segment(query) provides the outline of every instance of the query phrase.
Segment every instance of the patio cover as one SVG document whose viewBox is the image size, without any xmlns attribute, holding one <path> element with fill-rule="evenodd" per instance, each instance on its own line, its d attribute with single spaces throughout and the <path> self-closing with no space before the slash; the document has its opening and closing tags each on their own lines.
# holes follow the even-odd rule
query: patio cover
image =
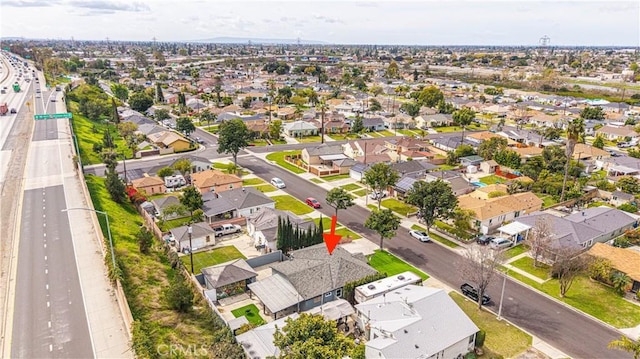
<svg viewBox="0 0 640 359">
<path fill-rule="evenodd" d="M 343 299 L 339 299 L 327 303 L 321 306 L 313 308 L 307 312 L 311 314 L 322 314 L 326 320 L 337 320 L 353 314 L 356 312 L 349 302 Z"/>
<path fill-rule="evenodd" d="M 511 236 L 513 236 L 526 231 L 532 228 L 531 226 L 518 222 L 513 222 L 511 223 L 506 225 L 498 228 L 498 231 L 505 233 Z"/>
<path fill-rule="evenodd" d="M 635 173 L 638 172 L 638 169 L 636 169 L 629 167 L 621 165 L 614 165 L 616 166 L 612 166 L 609 168 L 609 172 L 615 172 L 625 174 Z"/>
<path fill-rule="evenodd" d="M 268 309 L 272 313 L 276 313 L 299 303 L 302 298 L 296 290 L 288 280 L 279 274 L 275 274 L 271 276 L 248 285 L 249 289 L 253 292 Z"/>
<path fill-rule="evenodd" d="M 342 154 L 331 154 L 329 155 L 320 155 L 319 158 L 324 161 L 330 161 L 344 159 L 348 158 L 346 155 Z"/>
</svg>

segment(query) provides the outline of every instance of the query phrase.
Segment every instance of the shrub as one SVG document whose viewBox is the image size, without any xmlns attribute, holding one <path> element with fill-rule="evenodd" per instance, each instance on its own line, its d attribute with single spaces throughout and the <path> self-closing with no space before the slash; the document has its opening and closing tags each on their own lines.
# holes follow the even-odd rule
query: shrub
<svg viewBox="0 0 640 359">
<path fill-rule="evenodd" d="M 193 292 L 186 281 L 187 281 L 182 274 L 177 274 L 173 280 L 170 286 L 167 290 L 166 294 L 166 298 L 171 308 L 179 312 L 185 313 L 190 311 L 192 308 L 194 296 Z"/>
<path fill-rule="evenodd" d="M 484 344 L 486 336 L 486 332 L 482 330 L 480 330 L 476 335 L 475 342 L 475 346 L 478 347 L 482 347 Z"/>
</svg>

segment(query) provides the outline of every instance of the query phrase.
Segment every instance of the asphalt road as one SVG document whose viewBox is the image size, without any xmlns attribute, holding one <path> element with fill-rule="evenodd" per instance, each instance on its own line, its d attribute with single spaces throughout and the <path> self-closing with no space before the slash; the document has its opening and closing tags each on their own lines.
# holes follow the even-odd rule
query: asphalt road
<svg viewBox="0 0 640 359">
<path fill-rule="evenodd" d="M 607 344 L 612 340 L 620 337 L 620 333 L 537 293 L 508 278 L 506 285 L 502 316 L 567 354 L 577 358 L 631 358 L 630 354 L 620 351 L 607 349 Z M 464 281 L 460 276 L 456 267 L 461 258 L 459 254 L 435 243 L 422 243 L 413 238 L 404 230 L 399 230 L 395 238 L 385 241 L 385 247 L 391 252 L 399 255 L 410 263 L 453 288 L 459 288 Z M 285 191 L 301 200 L 311 196 L 319 200 L 323 207 L 320 211 L 327 216 L 333 215 L 334 211 L 325 201 L 326 194 L 325 190 L 281 168 L 251 156 L 238 157 L 238 164 L 249 169 L 258 176 L 267 181 L 274 177 L 279 177 L 287 184 Z M 364 220 L 369 216 L 369 211 L 357 205 L 346 210 L 339 211 L 339 221 L 351 229 L 363 234 L 373 242 L 378 244 L 378 235 L 363 226 Z M 494 301 L 488 306 L 497 312 L 503 278 L 497 276 L 487 291 Z"/>
</svg>

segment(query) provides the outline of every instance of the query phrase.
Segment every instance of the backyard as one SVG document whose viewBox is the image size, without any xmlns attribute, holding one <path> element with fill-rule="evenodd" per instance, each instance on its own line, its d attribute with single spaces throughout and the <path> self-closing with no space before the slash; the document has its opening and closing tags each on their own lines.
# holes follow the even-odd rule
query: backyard
<svg viewBox="0 0 640 359">
<path fill-rule="evenodd" d="M 491 176 L 486 176 L 479 179 L 480 182 L 489 185 L 499 183 L 503 183 L 507 181 L 506 179 L 495 175 L 489 175 Z"/>
<path fill-rule="evenodd" d="M 203 268 L 227 262 L 238 258 L 246 259 L 246 257 L 239 252 L 236 247 L 231 245 L 231 246 L 220 247 L 209 251 L 193 253 L 194 269 L 194 274 L 199 274 Z M 180 258 L 186 268 L 190 269 L 190 255 L 182 255 Z"/>
<path fill-rule="evenodd" d="M 427 274 L 388 252 L 384 251 L 376 250 L 374 254 L 368 256 L 369 264 L 375 269 L 382 273 L 385 273 L 389 276 L 395 275 L 406 271 L 410 271 L 420 276 L 424 281 L 430 277 Z"/>
<path fill-rule="evenodd" d="M 299 151 L 287 151 L 270 153 L 266 157 L 267 160 L 274 162 L 278 165 L 288 170 L 297 174 L 305 173 L 306 171 L 301 168 L 291 164 L 285 161 L 284 156 L 298 155 L 302 152 L 298 150 Z"/>
<path fill-rule="evenodd" d="M 253 304 L 248 305 L 231 311 L 235 318 L 245 316 L 250 324 L 254 324 L 254 325 L 258 326 L 262 325 L 266 323 L 259 313 L 259 309 Z"/>
<path fill-rule="evenodd" d="M 287 210 L 297 215 L 302 215 L 310 213 L 314 210 L 311 207 L 289 195 L 272 196 L 271 199 L 275 201 L 275 208 L 281 210 Z"/>
</svg>

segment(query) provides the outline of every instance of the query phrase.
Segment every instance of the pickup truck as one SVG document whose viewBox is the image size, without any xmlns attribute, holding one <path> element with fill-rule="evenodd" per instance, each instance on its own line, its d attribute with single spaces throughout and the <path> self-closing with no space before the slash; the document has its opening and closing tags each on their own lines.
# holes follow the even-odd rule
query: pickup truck
<svg viewBox="0 0 640 359">
<path fill-rule="evenodd" d="M 460 288 L 463 294 L 477 303 L 478 301 L 478 294 L 477 289 L 472 286 L 471 284 L 465 283 L 460 287 Z M 482 304 L 484 305 L 488 304 L 491 300 L 489 296 L 485 294 L 483 294 L 482 300 Z"/>
<path fill-rule="evenodd" d="M 224 225 L 218 226 L 213 228 L 215 235 L 215 237 L 220 237 L 224 235 L 238 233 L 240 233 L 242 229 L 239 225 L 225 224 Z"/>
</svg>

